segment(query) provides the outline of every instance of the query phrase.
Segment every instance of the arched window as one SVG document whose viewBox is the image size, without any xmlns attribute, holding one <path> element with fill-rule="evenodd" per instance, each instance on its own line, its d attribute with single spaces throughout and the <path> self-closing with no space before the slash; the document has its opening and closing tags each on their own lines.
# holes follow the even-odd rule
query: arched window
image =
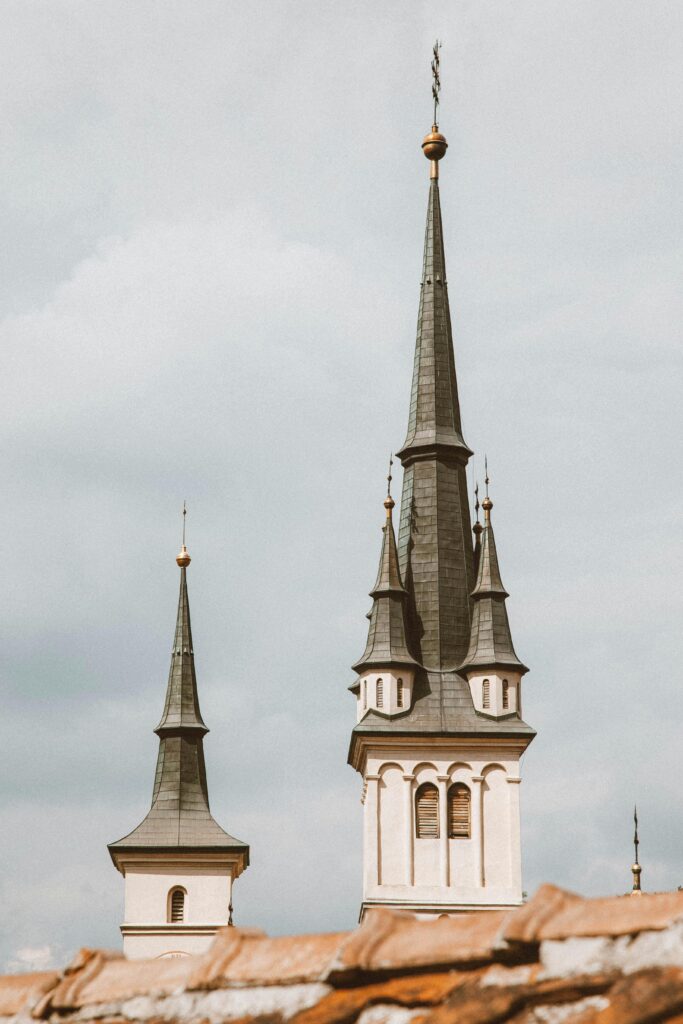
<svg viewBox="0 0 683 1024">
<path fill-rule="evenodd" d="M 438 789 L 433 783 L 423 783 L 417 790 L 415 799 L 416 821 L 416 838 L 439 838 Z"/>
<path fill-rule="evenodd" d="M 482 696 L 482 705 L 485 710 L 490 708 L 490 679 L 483 679 Z"/>
<path fill-rule="evenodd" d="M 508 680 L 503 680 L 502 687 L 502 705 L 503 709 L 509 709 L 509 684 Z"/>
<path fill-rule="evenodd" d="M 448 825 L 450 838 L 470 838 L 471 820 L 470 814 L 471 796 L 469 788 L 460 782 L 451 786 L 448 792 Z"/>
<path fill-rule="evenodd" d="M 367 681 L 363 680 L 361 684 L 362 688 L 362 710 L 367 710 Z"/>
<path fill-rule="evenodd" d="M 378 678 L 376 684 L 376 704 L 377 708 L 383 708 L 383 680 L 380 678 Z"/>
<path fill-rule="evenodd" d="M 397 679 L 397 708 L 404 708 L 404 686 L 402 678 Z"/>
<path fill-rule="evenodd" d="M 185 890 L 181 888 L 174 888 L 170 894 L 168 913 L 168 920 L 172 923 L 179 923 L 184 920 L 185 904 Z"/>
</svg>

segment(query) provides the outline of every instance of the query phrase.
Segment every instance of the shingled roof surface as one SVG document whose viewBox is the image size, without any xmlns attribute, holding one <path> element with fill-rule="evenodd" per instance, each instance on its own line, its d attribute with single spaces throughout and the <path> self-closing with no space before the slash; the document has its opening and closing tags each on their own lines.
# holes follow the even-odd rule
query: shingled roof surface
<svg viewBox="0 0 683 1024">
<path fill-rule="evenodd" d="M 124 1024 L 131 1022 L 277 1024 L 493 1024 L 651 1024 L 662 1021 L 683 1024 L 683 892 L 586 900 L 546 885 L 523 908 L 423 921 L 391 911 L 372 911 L 356 932 L 271 938 L 255 930 L 223 928 L 206 954 L 188 958 L 128 961 L 117 953 L 82 950 L 66 970 L 0 978 L 0 1020 L 27 1023 L 30 1019 L 57 1022 Z"/>
</svg>

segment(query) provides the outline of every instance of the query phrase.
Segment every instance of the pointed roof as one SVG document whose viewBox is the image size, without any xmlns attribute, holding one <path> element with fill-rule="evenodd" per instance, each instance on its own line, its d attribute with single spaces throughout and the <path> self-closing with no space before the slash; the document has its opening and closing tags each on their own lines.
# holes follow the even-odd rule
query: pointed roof
<svg viewBox="0 0 683 1024">
<path fill-rule="evenodd" d="M 386 510 L 386 521 L 382 528 L 383 538 L 377 577 L 370 595 L 373 599 L 366 647 L 362 657 L 352 667 L 359 673 L 372 666 L 385 668 L 393 666 L 417 667 L 417 663 L 408 650 L 405 631 L 404 608 L 406 593 L 401 580 L 396 542 L 392 518 L 392 513 L 395 503 L 389 494 L 383 504 Z"/>
<path fill-rule="evenodd" d="M 449 448 L 465 462 L 472 453 L 463 439 L 456 377 L 448 294 L 438 179 L 433 177 L 430 183 L 424 248 L 423 267 L 408 427 L 403 447 L 398 453 L 404 465 L 409 457 L 419 455 L 420 449 Z"/>
<path fill-rule="evenodd" d="M 150 811 L 137 828 L 120 840 L 109 845 L 108 849 L 118 868 L 117 854 L 131 850 L 190 852 L 194 850 L 209 852 L 241 851 L 248 865 L 249 846 L 222 830 L 210 814 L 203 739 L 208 730 L 200 713 L 196 680 L 186 573 L 190 558 L 184 545 L 177 559 L 181 574 L 177 619 L 165 702 L 161 720 L 155 730 L 160 742 Z"/>
<path fill-rule="evenodd" d="M 473 592 L 474 605 L 469 649 L 459 670 L 501 667 L 524 673 L 529 671 L 518 658 L 514 650 L 505 603 L 508 595 L 502 583 L 493 529 L 490 515 L 493 503 L 487 494 L 482 504 L 485 518 L 476 585 Z"/>
<path fill-rule="evenodd" d="M 447 142 L 434 126 L 422 146 L 432 166 L 429 194 L 417 333 L 407 435 L 399 455 L 404 468 L 399 545 L 400 568 L 408 594 L 408 641 L 411 652 L 426 669 L 443 672 L 454 669 L 463 659 L 469 642 L 471 619 L 471 592 L 475 581 L 466 466 L 471 453 L 463 438 L 456 376 L 445 261 L 444 243 L 437 173 Z"/>
</svg>

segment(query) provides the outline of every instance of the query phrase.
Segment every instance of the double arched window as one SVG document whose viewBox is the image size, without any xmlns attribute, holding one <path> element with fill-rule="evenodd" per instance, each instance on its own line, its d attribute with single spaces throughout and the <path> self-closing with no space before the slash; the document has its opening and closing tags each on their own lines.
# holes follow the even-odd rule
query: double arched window
<svg viewBox="0 0 683 1024">
<path fill-rule="evenodd" d="M 439 803 L 437 787 L 431 783 L 424 783 L 418 787 L 415 797 L 415 810 L 416 838 L 439 838 Z"/>
<path fill-rule="evenodd" d="M 170 923 L 180 923 L 184 921 L 185 917 L 185 901 L 186 891 L 181 887 L 176 887 L 169 892 L 167 918 Z"/>
<path fill-rule="evenodd" d="M 469 788 L 460 782 L 450 786 L 448 793 L 448 830 L 449 838 L 470 838 L 471 832 L 471 796 Z"/>
</svg>

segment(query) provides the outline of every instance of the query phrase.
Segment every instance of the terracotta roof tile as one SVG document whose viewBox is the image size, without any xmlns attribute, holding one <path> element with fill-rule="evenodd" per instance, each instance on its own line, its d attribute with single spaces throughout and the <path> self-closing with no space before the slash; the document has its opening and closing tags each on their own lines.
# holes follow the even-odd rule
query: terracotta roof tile
<svg viewBox="0 0 683 1024">
<path fill-rule="evenodd" d="M 173 959 L 126 961 L 118 954 L 83 949 L 62 974 L 43 972 L 0 979 L 0 1018 L 22 1024 L 29 1013 L 57 1024 L 199 1024 L 452 1024 L 654 1024 L 658 1021 L 683 1024 L 683 894 L 585 900 L 552 886 L 543 886 L 526 906 L 510 911 L 476 913 L 455 918 L 424 921 L 389 911 L 373 911 L 356 932 L 272 938 L 251 929 L 223 929 L 204 956 Z"/>
</svg>

